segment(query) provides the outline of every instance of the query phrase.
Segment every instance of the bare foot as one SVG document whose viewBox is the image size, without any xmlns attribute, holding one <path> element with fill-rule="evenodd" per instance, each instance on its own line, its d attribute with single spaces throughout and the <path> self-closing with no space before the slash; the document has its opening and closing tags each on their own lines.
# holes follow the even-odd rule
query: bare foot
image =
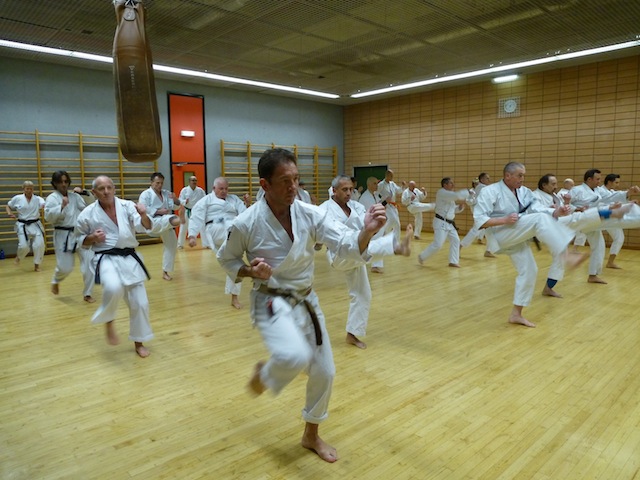
<svg viewBox="0 0 640 480">
<path fill-rule="evenodd" d="M 88 303 L 94 303 L 97 301 L 92 297 L 93 296 L 88 295 L 84 296 L 83 300 Z"/>
<path fill-rule="evenodd" d="M 448 266 L 454 268 L 461 268 L 459 264 L 449 263 Z"/>
<path fill-rule="evenodd" d="M 20 263 L 20 259 L 16 256 L 14 260 L 14 265 L 19 265 Z"/>
<path fill-rule="evenodd" d="M 547 285 L 543 288 L 542 295 L 544 296 L 548 296 L 558 298 L 563 298 L 562 295 L 556 292 L 551 288 Z"/>
<path fill-rule="evenodd" d="M 171 281 L 172 279 L 172 278 L 167 272 L 163 272 L 163 276 L 162 278 L 167 281 Z"/>
<path fill-rule="evenodd" d="M 302 446 L 314 452 L 322 459 L 330 463 L 333 463 L 338 460 L 338 457 L 336 449 L 325 442 L 317 435 L 314 436 L 308 435 L 305 430 L 301 443 Z"/>
<path fill-rule="evenodd" d="M 240 303 L 238 298 L 237 295 L 232 295 L 231 301 L 231 305 L 235 308 L 237 309 L 241 309 L 242 307 L 241 303 Z"/>
<path fill-rule="evenodd" d="M 489 258 L 496 258 L 496 256 L 489 251 L 487 249 L 484 253 L 484 257 Z"/>
<path fill-rule="evenodd" d="M 509 318 L 509 323 L 522 325 L 525 326 L 530 327 L 535 329 L 536 325 L 525 318 L 523 316 L 512 313 Z"/>
<path fill-rule="evenodd" d="M 316 243 L 314 246 L 314 250 L 316 251 L 320 251 L 322 248 L 323 244 L 321 243 Z"/>
<path fill-rule="evenodd" d="M 113 345 L 117 345 L 121 342 L 115 330 L 115 325 L 114 327 L 113 321 L 106 323 L 106 332 L 107 340 L 108 344 Z"/>
<path fill-rule="evenodd" d="M 424 265 L 424 261 L 422 257 L 419 254 L 418 256 L 418 261 L 419 265 L 423 266 Z"/>
<path fill-rule="evenodd" d="M 394 250 L 394 254 L 406 256 L 410 256 L 411 250 L 411 243 L 413 232 L 413 226 L 409 223 L 406 228 L 406 233 L 405 237 L 401 243 L 395 246 Z"/>
<path fill-rule="evenodd" d="M 34 264 L 34 271 L 36 272 L 40 272 L 41 270 L 40 265 L 38 264 Z"/>
<path fill-rule="evenodd" d="M 574 269 L 583 263 L 589 257 L 587 254 L 583 254 L 572 252 L 567 251 L 565 254 L 565 267 L 570 270 Z"/>
<path fill-rule="evenodd" d="M 383 269 L 380 267 L 372 267 L 371 270 L 372 273 L 377 273 L 381 274 L 383 273 Z"/>
<path fill-rule="evenodd" d="M 59 293 L 59 284 L 55 283 L 51 284 L 51 291 L 54 295 L 58 295 Z"/>
<path fill-rule="evenodd" d="M 174 215 L 175 216 L 172 216 L 169 222 L 170 222 L 171 226 L 176 227 L 180 225 L 180 220 L 178 216 Z"/>
<path fill-rule="evenodd" d="M 628 203 L 626 204 L 621 206 L 617 208 L 612 209 L 611 212 L 611 217 L 614 218 L 621 218 L 627 213 L 631 210 L 634 204 L 632 203 Z"/>
<path fill-rule="evenodd" d="M 607 284 L 607 282 L 600 278 L 596 275 L 589 275 L 588 278 L 588 283 L 605 284 Z"/>
<path fill-rule="evenodd" d="M 150 351 L 140 342 L 135 342 L 135 350 L 138 355 L 142 358 L 146 358 L 150 355 Z"/>
<path fill-rule="evenodd" d="M 418 235 L 414 235 L 414 237 L 412 237 L 416 240 L 420 240 L 420 237 Z"/>
<path fill-rule="evenodd" d="M 347 333 L 346 337 L 346 341 L 347 343 L 355 346 L 361 349 L 366 349 L 367 345 L 356 337 L 356 336 L 350 333 Z"/>
<path fill-rule="evenodd" d="M 255 365 L 253 374 L 248 384 L 249 390 L 256 396 L 261 395 L 267 388 L 262 382 L 260 377 L 261 371 L 265 363 L 261 361 Z"/>
<path fill-rule="evenodd" d="M 621 267 L 614 263 L 607 263 L 606 266 L 606 268 L 617 269 L 621 269 Z"/>
<path fill-rule="evenodd" d="M 478 244 L 482 245 L 483 243 L 482 239 L 477 239 L 477 244 Z"/>
</svg>

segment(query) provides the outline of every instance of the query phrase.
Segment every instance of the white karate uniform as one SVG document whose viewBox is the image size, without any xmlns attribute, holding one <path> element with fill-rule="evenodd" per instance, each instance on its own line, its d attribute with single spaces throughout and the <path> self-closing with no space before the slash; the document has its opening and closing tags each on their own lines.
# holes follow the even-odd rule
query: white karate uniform
<svg viewBox="0 0 640 480">
<path fill-rule="evenodd" d="M 344 271 L 346 278 L 350 299 L 349 309 L 346 327 L 346 331 L 356 336 L 365 336 L 371 303 L 371 290 L 367 274 L 366 266 L 359 262 L 355 264 L 349 260 L 342 261 L 328 248 L 327 253 L 328 261 L 334 268 Z M 352 230 L 359 232 L 364 228 L 364 219 L 366 211 L 363 205 L 351 199 L 347 204 L 351 211 L 349 217 L 335 200 L 327 200 L 319 207 L 326 211 L 333 220 L 343 224 Z M 393 235 L 389 234 L 379 238 L 371 240 L 368 250 L 371 255 L 394 255 Z"/>
<path fill-rule="evenodd" d="M 29 201 L 24 194 L 20 194 L 13 197 L 8 203 L 9 207 L 17 212 L 16 216 L 17 220 L 15 224 L 14 229 L 18 237 L 17 258 L 22 261 L 28 254 L 30 249 L 33 251 L 34 265 L 40 265 L 43 260 L 45 248 L 44 237 L 44 230 L 40 218 L 40 210 L 44 207 L 45 203 L 44 199 L 34 193 Z M 37 220 L 37 221 L 27 224 L 23 222 Z"/>
<path fill-rule="evenodd" d="M 191 221 L 189 227 L 189 237 L 196 237 L 199 233 L 203 239 L 206 238 L 207 242 L 214 252 L 220 247 L 226 238 L 230 227 L 233 222 L 238 215 L 246 210 L 246 206 L 238 196 L 229 193 L 225 199 L 219 199 L 213 191 L 204 197 L 194 208 L 191 213 Z M 240 295 L 242 282 L 236 283 L 234 278 L 227 276 L 225 286 L 225 294 Z"/>
<path fill-rule="evenodd" d="M 478 229 L 474 224 L 472 227 L 463 238 L 460 242 L 461 247 L 465 248 L 471 245 L 472 241 L 476 239 L 482 240 L 485 234 L 484 229 Z M 474 189 L 473 194 L 468 197 L 467 202 L 471 209 L 472 214 L 473 213 L 473 209 L 476 204 L 478 195 L 483 188 L 488 185 L 482 183 L 478 183 Z"/>
<path fill-rule="evenodd" d="M 177 238 L 173 227 L 170 222 L 171 218 L 177 216 L 173 213 L 162 215 L 157 215 L 156 211 L 160 209 L 167 209 L 173 212 L 176 208 L 173 199 L 169 197 L 169 191 L 164 189 L 161 192 L 162 198 L 159 197 L 153 189 L 150 187 L 140 194 L 139 200 L 147 209 L 148 216 L 153 217 L 154 229 L 149 235 L 153 237 L 160 237 L 163 242 L 163 263 L 162 267 L 164 272 L 170 273 L 174 271 L 175 258 L 177 250 Z"/>
<path fill-rule="evenodd" d="M 444 242 L 448 239 L 450 244 L 449 253 L 449 264 L 458 264 L 459 260 L 460 240 L 456 228 L 450 223 L 445 220 L 454 221 L 455 215 L 463 210 L 465 206 L 456 204 L 456 200 L 465 200 L 469 194 L 467 190 L 451 191 L 441 187 L 436 194 L 435 213 L 446 220 L 434 217 L 433 223 L 434 235 L 434 241 L 419 254 L 419 259 L 424 262 L 442 248 Z"/>
<path fill-rule="evenodd" d="M 306 190 L 301 187 L 298 187 L 297 194 L 297 199 L 306 203 L 312 204 L 314 202 L 312 202 L 310 194 Z"/>
<path fill-rule="evenodd" d="M 293 242 L 265 201 L 259 201 L 237 217 L 230 230 L 228 237 L 219 250 L 216 257 L 229 276 L 236 278 L 238 272 L 245 264 L 244 257 L 245 253 L 249 262 L 259 257 L 272 267 L 272 274 L 269 280 L 254 279 L 254 289 L 251 294 L 251 314 L 254 324 L 258 327 L 271 356 L 260 372 L 260 380 L 275 393 L 279 392 L 305 368 L 309 376 L 306 391 L 306 402 L 302 414 L 306 422 L 319 423 L 327 417 L 327 411 L 335 370 L 329 337 L 317 297 L 311 288 L 314 269 L 315 243 L 323 243 L 339 257 L 364 263 L 370 259 L 368 252 L 360 255 L 358 243 L 358 232 L 352 231 L 334 221 L 318 207 L 297 200 L 290 206 L 293 237 Z M 314 307 L 320 326 L 323 345 L 316 345 L 316 338 L 310 316 L 303 302 L 293 306 L 284 298 L 278 295 L 263 293 L 257 289 L 263 284 L 271 288 L 291 289 L 299 292 L 310 289 L 310 293 L 304 298 Z"/>
<path fill-rule="evenodd" d="M 89 248 L 83 247 L 79 241 L 74 231 L 78 216 L 86 207 L 84 197 L 75 192 L 67 191 L 68 204 L 62 209 L 63 196 L 60 192 L 55 191 L 46 197 L 44 210 L 45 220 L 54 226 L 53 241 L 56 260 L 56 265 L 51 284 L 58 284 L 68 276 L 73 270 L 75 262 L 75 252 L 80 258 L 80 269 L 84 283 L 83 296 L 91 296 L 94 284 L 93 258 L 95 253 Z"/>
<path fill-rule="evenodd" d="M 611 192 L 602 186 L 592 190 L 586 183 L 571 188 L 571 205 L 578 207 L 585 207 L 595 208 L 607 206 L 611 203 L 620 202 L 625 202 L 627 199 L 627 191 Z M 605 240 L 600 229 L 589 232 L 585 232 L 591 251 L 588 270 L 589 275 L 598 275 L 602 273 L 606 247 Z"/>
<path fill-rule="evenodd" d="M 384 233 L 394 232 L 395 242 L 400 243 L 400 232 L 401 228 L 397 206 L 397 196 L 401 193 L 402 189 L 394 181 L 389 182 L 383 180 L 377 184 L 377 192 L 382 201 L 387 201 L 386 208 L 385 206 L 387 221 L 384 228 Z"/>
<path fill-rule="evenodd" d="M 487 248 L 490 252 L 508 254 L 518 274 L 516 281 L 513 305 L 528 306 L 533 295 L 538 268 L 528 241 L 535 236 L 548 247 L 552 255 L 562 255 L 575 233 L 566 226 L 556 221 L 537 200 L 529 189 L 523 186 L 517 189 L 517 197 L 502 180 L 482 188 L 474 210 L 474 223 L 479 229 L 491 218 L 504 217 L 516 212 L 521 216 L 515 224 L 485 227 L 485 236 L 487 240 Z"/>
<path fill-rule="evenodd" d="M 131 256 L 119 256 L 99 253 L 114 248 L 135 248 L 138 244 L 135 232 L 150 233 L 143 225 L 133 202 L 115 197 L 117 226 L 111 219 L 97 201 L 85 208 L 78 217 L 76 227 L 80 243 L 87 236 L 99 228 L 107 234 L 104 243 L 95 243 L 90 247 L 95 251 L 94 266 L 99 263 L 99 274 L 103 292 L 101 304 L 92 317 L 92 323 L 96 324 L 110 322 L 116 318 L 118 303 L 123 297 L 129 309 L 130 321 L 129 340 L 136 342 L 146 342 L 154 337 L 149 320 L 149 304 L 144 283 L 147 277 L 141 265 Z"/>
<path fill-rule="evenodd" d="M 416 237 L 419 237 L 422 230 L 423 222 L 422 212 L 427 212 L 434 211 L 435 207 L 435 203 L 424 203 L 423 200 L 426 199 L 426 194 L 421 191 L 420 189 L 416 188 L 413 191 L 408 188 L 402 191 L 401 203 L 407 207 L 407 211 L 414 216 L 414 233 Z"/>
<path fill-rule="evenodd" d="M 202 188 L 197 186 L 193 190 L 189 184 L 180 191 L 179 198 L 181 204 L 185 209 L 184 215 L 185 223 L 180 225 L 177 246 L 179 248 L 183 248 L 188 231 L 191 212 L 194 207 L 200 200 L 206 196 L 206 192 Z"/>
</svg>

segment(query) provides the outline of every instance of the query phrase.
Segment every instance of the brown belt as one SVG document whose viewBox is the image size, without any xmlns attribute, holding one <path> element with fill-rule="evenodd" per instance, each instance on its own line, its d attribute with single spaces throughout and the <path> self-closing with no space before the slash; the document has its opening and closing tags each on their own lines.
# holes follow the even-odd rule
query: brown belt
<svg viewBox="0 0 640 480">
<path fill-rule="evenodd" d="M 305 299 L 312 292 L 312 287 L 305 289 L 297 290 L 289 289 L 271 288 L 264 284 L 262 284 L 258 287 L 257 291 L 264 294 L 278 296 L 285 298 L 293 306 L 304 303 L 313 324 L 316 340 L 316 345 L 322 345 L 322 334 L 318 318 L 312 303 Z"/>
</svg>

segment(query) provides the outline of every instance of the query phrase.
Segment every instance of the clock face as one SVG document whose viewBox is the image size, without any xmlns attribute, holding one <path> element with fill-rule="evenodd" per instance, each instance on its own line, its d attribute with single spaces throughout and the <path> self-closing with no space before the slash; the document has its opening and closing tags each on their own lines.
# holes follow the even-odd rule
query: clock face
<svg viewBox="0 0 640 480">
<path fill-rule="evenodd" d="M 506 113 L 512 113 L 516 111 L 518 104 L 517 106 L 517 101 L 513 99 L 509 99 L 509 100 L 504 101 L 503 108 Z"/>
</svg>

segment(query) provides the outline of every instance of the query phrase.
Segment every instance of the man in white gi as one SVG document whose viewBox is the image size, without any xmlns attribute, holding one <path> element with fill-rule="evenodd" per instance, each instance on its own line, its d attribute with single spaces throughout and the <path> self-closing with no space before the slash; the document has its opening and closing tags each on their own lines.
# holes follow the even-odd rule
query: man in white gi
<svg viewBox="0 0 640 480">
<path fill-rule="evenodd" d="M 427 193 L 425 188 L 417 188 L 415 181 L 409 181 L 407 188 L 403 190 L 401 198 L 402 204 L 406 206 L 408 212 L 414 216 L 414 223 L 415 227 L 414 232 L 414 238 L 419 240 L 423 224 L 423 218 L 422 213 L 433 211 L 435 208 L 435 204 L 422 202 L 426 199 Z"/>
<path fill-rule="evenodd" d="M 147 214 L 144 204 L 120 199 L 115 196 L 115 186 L 108 176 L 99 176 L 92 182 L 93 193 L 97 200 L 82 211 L 77 219 L 76 230 L 83 244 L 93 249 L 95 253 L 96 269 L 96 283 L 102 285 L 103 292 L 101 305 L 92 317 L 92 324 L 106 324 L 106 334 L 108 343 L 112 345 L 120 344 L 113 322 L 116 316 L 119 301 L 124 297 L 129 310 L 130 319 L 129 340 L 133 341 L 136 353 L 143 358 L 149 356 L 150 352 L 143 344 L 154 337 L 149 320 L 149 304 L 144 283 L 149 274 L 135 248 L 138 244 L 135 232 L 150 233 L 154 223 Z"/>
<path fill-rule="evenodd" d="M 195 247 L 197 235 L 201 234 L 202 239 L 206 238 L 208 243 L 214 251 L 217 251 L 225 240 L 230 227 L 235 218 L 247 208 L 245 203 L 250 199 L 247 193 L 242 201 L 237 195 L 228 194 L 229 186 L 227 179 L 223 177 L 219 177 L 214 180 L 212 192 L 204 197 L 194 208 L 191 215 L 192 219 L 189 228 L 188 239 L 190 247 Z M 237 298 L 241 291 L 241 282 L 235 283 L 235 278 L 226 277 L 225 294 L 231 295 L 231 305 L 239 310 L 242 306 Z"/>
<path fill-rule="evenodd" d="M 377 178 L 372 176 L 367 178 L 367 189 L 363 192 L 358 201 L 368 210 L 372 206 L 382 201 L 377 189 L 379 183 Z M 382 257 L 373 258 L 371 265 L 371 273 L 383 273 L 384 263 Z M 385 233 L 385 229 L 376 233 L 376 238 L 382 237 Z"/>
<path fill-rule="evenodd" d="M 615 263 L 615 259 L 620 252 L 624 243 L 625 236 L 622 228 L 607 228 L 605 229 L 610 236 L 612 241 L 609 250 L 609 256 L 606 264 L 606 268 L 621 269 L 621 267 Z M 609 192 L 617 192 L 620 188 L 620 175 L 612 173 L 605 176 L 604 187 Z"/>
<path fill-rule="evenodd" d="M 566 252 L 566 248 L 574 235 L 574 231 L 557 221 L 557 217 L 566 213 L 567 209 L 555 209 L 552 215 L 545 211 L 547 207 L 541 206 L 529 189 L 523 186 L 526 169 L 522 163 L 510 162 L 504 167 L 502 180 L 486 187 L 480 192 L 474 211 L 474 220 L 477 227 L 486 229 L 485 234 L 489 251 L 493 253 L 507 253 L 518 273 L 516 280 L 513 306 L 508 322 L 535 328 L 535 324 L 522 316 L 523 307 L 529 305 L 533 294 L 538 269 L 528 241 L 534 237 L 547 245 L 552 255 L 561 256 Z M 564 256 L 567 266 L 573 266 L 583 260 L 583 256 Z"/>
<path fill-rule="evenodd" d="M 147 213 L 154 219 L 154 223 L 159 224 L 154 229 L 152 236 L 161 238 L 163 243 L 163 279 L 169 281 L 173 279 L 170 274 L 174 269 L 175 259 L 177 248 L 177 240 L 174 228 L 178 226 L 180 222 L 179 217 L 172 212 L 180 206 L 180 200 L 176 198 L 173 192 L 163 189 L 164 175 L 159 172 L 154 172 L 151 176 L 151 186 L 140 194 L 139 199 L 139 203 L 143 204 L 146 208 Z"/>
<path fill-rule="evenodd" d="M 385 227 L 385 233 L 393 232 L 396 243 L 400 243 L 400 231 L 401 227 L 397 205 L 397 200 L 403 189 L 393 181 L 394 173 L 391 169 L 386 169 L 385 177 L 377 186 L 377 191 L 382 203 L 386 209 L 387 223 Z"/>
<path fill-rule="evenodd" d="M 40 211 L 44 207 L 45 203 L 44 199 L 37 195 L 34 195 L 34 183 L 26 180 L 23 184 L 23 193 L 15 196 L 10 200 L 6 206 L 6 212 L 9 217 L 16 219 L 16 223 L 14 229 L 18 236 L 18 245 L 15 263 L 17 265 L 25 258 L 31 249 L 33 251 L 34 263 L 34 271 L 39 272 L 44 255 L 45 248 L 44 237 L 44 230 L 40 218 Z M 16 211 L 15 215 L 12 211 Z"/>
<path fill-rule="evenodd" d="M 226 241 L 219 250 L 217 256 L 220 263 L 230 276 L 239 280 L 244 277 L 253 277 L 254 287 L 251 294 L 251 316 L 272 356 L 266 363 L 259 362 L 249 383 L 250 390 L 259 395 L 269 388 L 277 394 L 302 371 L 308 372 L 305 407 L 301 413 L 306 423 L 301 445 L 315 452 L 326 462 L 335 462 L 338 458 L 336 450 L 318 436 L 318 425 L 326 418 L 335 370 L 329 337 L 325 325 L 325 320 L 312 287 L 314 264 L 314 244 L 323 243 L 342 261 L 364 263 L 369 259 L 368 244 L 374 234 L 384 226 L 385 216 L 384 207 L 377 205 L 370 208 L 366 214 L 363 231 L 356 232 L 330 219 L 327 214 L 315 206 L 296 200 L 298 173 L 295 155 L 288 150 L 277 148 L 266 151 L 259 160 L 258 170 L 265 197 L 235 219 Z M 245 252 L 249 265 L 244 261 Z"/>
<path fill-rule="evenodd" d="M 197 176 L 191 176 L 189 180 L 189 184 L 182 189 L 179 195 L 180 204 L 184 211 L 180 219 L 181 220 L 178 238 L 177 249 L 183 249 L 185 240 L 189 227 L 189 222 L 192 211 L 194 207 L 201 199 L 205 197 L 206 193 L 201 187 L 197 186 Z M 207 246 L 204 242 L 202 246 Z"/>
<path fill-rule="evenodd" d="M 576 234 L 595 230 L 607 225 L 612 225 L 619 222 L 621 218 L 631 210 L 633 205 L 629 204 L 613 209 L 598 209 L 594 208 L 584 211 L 578 211 L 570 205 L 570 196 L 561 197 L 556 193 L 557 187 L 557 178 L 552 174 L 545 174 L 538 182 L 538 189 L 532 192 L 541 206 L 546 208 L 548 214 L 553 214 L 557 209 L 561 209 L 558 221 L 572 229 Z M 546 296 L 561 298 L 562 296 L 553 289 L 558 281 L 562 280 L 564 273 L 564 253 L 559 256 L 554 256 L 542 294 Z"/>
<path fill-rule="evenodd" d="M 631 195 L 636 194 L 640 192 L 640 187 L 634 185 L 625 191 L 609 191 L 603 188 L 598 188 L 601 183 L 601 172 L 597 169 L 590 169 L 584 173 L 584 183 L 571 189 L 571 204 L 576 207 L 581 208 L 590 208 L 607 207 L 611 204 L 622 202 L 626 202 Z M 608 283 L 599 277 L 602 272 L 604 261 L 606 247 L 602 231 L 600 229 L 588 232 L 585 232 L 591 249 L 591 255 L 589 263 L 588 278 L 589 283 L 605 284 Z"/>
<path fill-rule="evenodd" d="M 459 268 L 460 241 L 454 219 L 456 214 L 464 210 L 464 203 L 469 195 L 468 190 L 462 190 L 456 191 L 454 180 L 450 177 L 444 177 L 441 181 L 441 187 L 436 194 L 435 215 L 433 222 L 434 236 L 433 242 L 422 251 L 418 257 L 418 261 L 422 266 L 425 261 L 441 249 L 446 239 L 448 239 L 450 244 L 448 259 L 449 259 L 449 266 Z"/>
<path fill-rule="evenodd" d="M 84 301 L 91 303 L 95 302 L 92 296 L 92 292 L 94 284 L 94 273 L 92 263 L 94 255 L 92 250 L 88 248 L 83 248 L 74 231 L 77 219 L 80 213 L 86 207 L 85 196 L 91 203 L 95 200 L 91 194 L 80 187 L 75 187 L 73 191 L 69 191 L 71 180 L 67 172 L 63 170 L 53 172 L 51 183 L 55 191 L 46 197 L 44 210 L 45 220 L 54 226 L 53 241 L 56 260 L 56 264 L 51 285 L 51 290 L 54 295 L 59 295 L 59 283 L 67 277 L 73 270 L 75 262 L 75 254 L 80 255 L 80 269 L 82 274 L 84 286 L 83 295 Z"/>
<path fill-rule="evenodd" d="M 491 183 L 490 175 L 485 172 L 481 172 L 478 177 L 478 182 L 473 188 L 473 194 L 467 198 L 467 203 L 470 207 L 472 211 L 476 203 L 478 195 L 483 188 Z M 460 243 L 461 247 L 466 248 L 470 246 L 474 239 L 477 239 L 478 243 L 481 244 L 484 237 L 484 230 L 478 230 L 474 225 L 463 238 Z M 496 257 L 492 253 L 485 249 L 484 256 L 490 258 Z"/>
<path fill-rule="evenodd" d="M 359 264 L 355 266 L 346 262 L 337 261 L 331 250 L 327 250 L 328 261 L 335 269 L 344 271 L 346 277 L 350 300 L 346 329 L 346 342 L 366 350 L 366 344 L 357 337 L 366 336 L 366 332 L 371 302 L 371 290 L 365 265 Z M 334 178 L 332 182 L 333 197 L 319 206 L 326 211 L 332 219 L 345 225 L 351 229 L 359 232 L 363 228 L 366 211 L 363 205 L 356 201 L 352 200 L 353 184 L 351 178 L 345 175 L 341 175 Z M 410 223 L 407 227 L 405 239 L 402 243 L 394 244 L 394 237 L 390 234 L 379 238 L 374 237 L 369 244 L 369 253 L 374 256 L 395 255 L 410 256 L 410 244 L 413 233 L 413 228 Z"/>
</svg>

